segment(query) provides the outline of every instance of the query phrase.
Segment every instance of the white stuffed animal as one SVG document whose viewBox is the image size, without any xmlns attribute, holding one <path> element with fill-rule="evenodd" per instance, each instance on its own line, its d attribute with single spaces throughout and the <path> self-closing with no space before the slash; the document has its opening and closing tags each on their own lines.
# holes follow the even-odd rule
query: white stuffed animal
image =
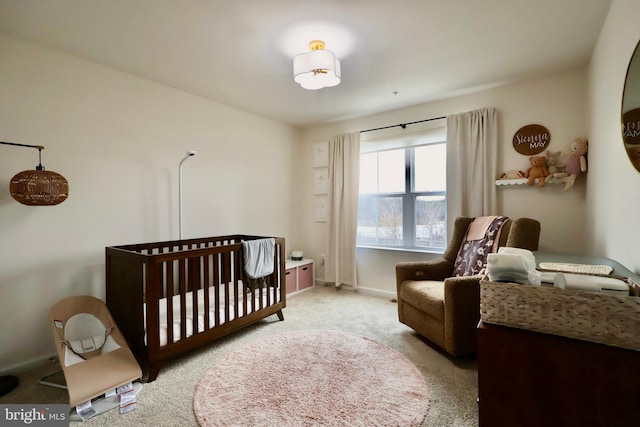
<svg viewBox="0 0 640 427">
<path fill-rule="evenodd" d="M 547 161 L 547 166 L 549 170 L 550 174 L 560 173 L 565 166 L 561 164 L 560 159 L 561 151 L 554 152 L 549 150 L 546 151 Z"/>
<path fill-rule="evenodd" d="M 523 171 L 513 169 L 515 170 L 508 170 L 506 171 L 501 175 L 499 179 L 503 180 L 510 179 L 521 179 L 525 177 L 525 173 Z"/>
</svg>

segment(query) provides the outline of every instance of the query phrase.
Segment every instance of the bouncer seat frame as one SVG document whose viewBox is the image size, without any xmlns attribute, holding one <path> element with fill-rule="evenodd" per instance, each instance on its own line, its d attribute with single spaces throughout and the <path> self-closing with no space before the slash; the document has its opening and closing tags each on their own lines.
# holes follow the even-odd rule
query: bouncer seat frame
<svg viewBox="0 0 640 427">
<path fill-rule="evenodd" d="M 69 396 L 69 404 L 73 409 L 78 405 L 97 398 L 117 388 L 142 378 L 142 371 L 127 343 L 112 317 L 105 303 L 94 296 L 72 296 L 59 301 L 50 308 L 49 320 L 55 342 L 56 349 L 65 380 Z M 102 406 L 103 412 L 117 405 Z M 136 387 L 136 393 L 142 387 Z"/>
</svg>

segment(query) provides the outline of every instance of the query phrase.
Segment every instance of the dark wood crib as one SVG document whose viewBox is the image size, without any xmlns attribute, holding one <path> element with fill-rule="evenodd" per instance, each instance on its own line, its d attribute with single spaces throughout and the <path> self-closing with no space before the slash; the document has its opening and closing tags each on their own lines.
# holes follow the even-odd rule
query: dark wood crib
<svg viewBox="0 0 640 427">
<path fill-rule="evenodd" d="M 244 271 L 243 241 L 265 238 L 261 236 L 231 235 L 227 236 L 106 247 L 106 303 L 115 321 L 137 358 L 149 367 L 148 382 L 155 381 L 163 362 L 167 359 L 224 336 L 273 314 L 283 321 L 282 310 L 286 305 L 285 266 L 285 238 L 275 238 L 274 273 L 263 279 L 248 279 Z"/>
</svg>

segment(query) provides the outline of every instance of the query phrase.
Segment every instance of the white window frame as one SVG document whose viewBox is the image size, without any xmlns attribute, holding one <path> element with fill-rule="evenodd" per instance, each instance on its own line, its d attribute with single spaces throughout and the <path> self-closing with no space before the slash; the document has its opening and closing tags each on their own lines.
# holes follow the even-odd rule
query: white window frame
<svg viewBox="0 0 640 427">
<path fill-rule="evenodd" d="M 446 224 L 446 191 L 414 191 L 415 173 L 415 148 L 428 145 L 439 144 L 446 144 L 446 128 L 438 127 L 425 131 L 416 133 L 377 140 L 365 141 L 362 146 L 361 154 L 386 151 L 404 148 L 405 152 L 405 188 L 404 192 L 365 194 L 358 195 L 362 198 L 369 198 L 376 199 L 388 197 L 398 197 L 402 198 L 403 214 L 403 246 L 378 244 L 357 244 L 358 247 L 411 251 L 442 253 L 446 248 L 446 225 L 444 232 L 445 240 L 442 247 L 431 247 L 417 246 L 416 226 L 417 222 L 416 201 L 419 196 L 440 196 L 444 198 L 445 210 L 444 224 Z"/>
</svg>

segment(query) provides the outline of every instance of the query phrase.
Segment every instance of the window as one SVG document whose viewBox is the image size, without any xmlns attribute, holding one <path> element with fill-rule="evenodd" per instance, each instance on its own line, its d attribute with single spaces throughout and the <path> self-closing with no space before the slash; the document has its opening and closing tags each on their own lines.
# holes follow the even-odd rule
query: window
<svg viewBox="0 0 640 427">
<path fill-rule="evenodd" d="M 446 144 L 441 136 L 438 141 L 420 145 L 405 146 L 400 148 L 390 148 L 388 143 L 383 150 L 374 150 L 384 144 L 373 144 L 361 154 L 360 165 L 360 189 L 357 234 L 357 245 L 362 246 L 369 246 L 442 251 L 446 244 Z"/>
</svg>

